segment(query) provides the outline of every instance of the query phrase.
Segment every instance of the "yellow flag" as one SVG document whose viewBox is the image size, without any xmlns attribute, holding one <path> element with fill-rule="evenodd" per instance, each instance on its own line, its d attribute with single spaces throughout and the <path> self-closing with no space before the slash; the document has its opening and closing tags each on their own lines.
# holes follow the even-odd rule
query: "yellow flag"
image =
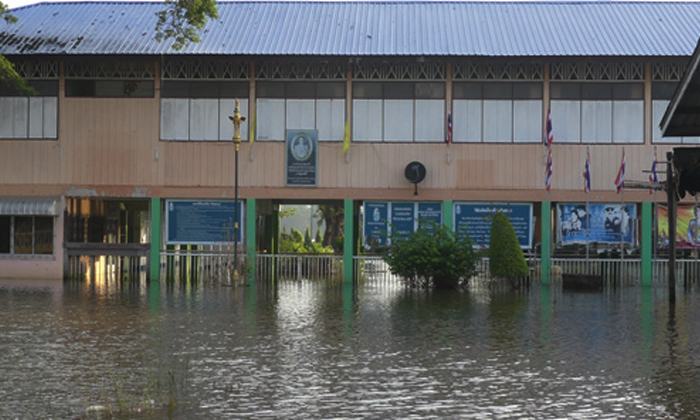
<svg viewBox="0 0 700 420">
<path fill-rule="evenodd" d="M 252 120 L 250 124 L 249 137 L 249 141 L 251 145 L 252 145 L 255 140 L 256 119 L 256 115 L 257 109 L 254 109 Z"/>
<path fill-rule="evenodd" d="M 349 151 L 350 147 L 350 129 L 349 120 L 347 120 L 346 123 L 344 137 L 343 143 L 343 147 L 342 151 L 344 155 L 345 154 Z"/>
</svg>

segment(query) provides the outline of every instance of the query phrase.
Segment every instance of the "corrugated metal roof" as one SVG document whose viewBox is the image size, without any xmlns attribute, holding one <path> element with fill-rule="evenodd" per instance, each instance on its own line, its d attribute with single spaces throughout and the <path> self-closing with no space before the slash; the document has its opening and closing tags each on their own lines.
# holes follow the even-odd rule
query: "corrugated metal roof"
<svg viewBox="0 0 700 420">
<path fill-rule="evenodd" d="M 0 22 L 0 54 L 147 54 L 323 55 L 360 56 L 403 55 L 448 56 L 690 56 L 700 33 L 700 2 L 426 2 L 361 2 L 325 1 L 285 2 L 219 2 L 219 20 L 209 22 L 202 33 L 202 41 L 178 52 L 172 49 L 170 41 L 159 43 L 154 40 L 155 13 L 165 8 L 165 2 L 85 2 L 41 3 L 12 10 L 19 22 L 13 25 Z"/>
<path fill-rule="evenodd" d="M 60 214 L 61 197 L 47 197 L 43 196 L 27 197 L 15 197 L 10 196 L 6 197 L 0 197 L 0 215 L 19 215 L 50 216 L 56 216 Z"/>
<path fill-rule="evenodd" d="M 700 43 L 698 43 L 685 73 L 660 123 L 660 127 L 665 137 L 674 136 L 700 136 Z"/>
</svg>

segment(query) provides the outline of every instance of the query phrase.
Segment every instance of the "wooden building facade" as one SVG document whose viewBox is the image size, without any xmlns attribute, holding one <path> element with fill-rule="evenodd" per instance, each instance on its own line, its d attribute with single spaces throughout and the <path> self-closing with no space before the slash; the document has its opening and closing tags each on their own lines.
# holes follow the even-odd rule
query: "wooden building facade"
<svg viewBox="0 0 700 420">
<path fill-rule="evenodd" d="M 3 277 L 61 277 L 67 252 L 83 243 L 102 243 L 106 252 L 125 250 L 118 244 L 136 244 L 127 251 L 145 255 L 165 246 L 163 231 L 151 232 L 154 213 L 162 219 L 166 199 L 230 200 L 234 198 L 235 154 L 231 116 L 238 98 L 244 117 L 238 170 L 240 199 L 256 202 L 259 216 L 281 202 L 352 202 L 359 213 L 364 201 L 439 202 L 532 203 L 538 220 L 544 204 L 585 202 L 582 174 L 588 152 L 591 158 L 592 190 L 589 197 L 591 203 L 620 203 L 614 182 L 625 153 L 627 179 L 646 180 L 655 154 L 661 161 L 670 148 L 700 143 L 700 138 L 663 138 L 658 127 L 693 49 L 674 54 L 640 45 L 640 53 L 540 54 L 528 55 L 527 48 L 499 56 L 447 53 L 427 55 L 419 48 L 412 54 L 310 54 L 198 53 L 196 47 L 177 54 L 143 53 L 143 49 L 83 52 L 31 50 L 31 38 L 8 43 L 10 26 L 1 26 L 0 48 L 39 94 L 25 97 L 6 87 L 0 89 L 0 202 L 21 208 L 0 214 L 0 264 Z M 317 181 L 315 186 L 295 187 L 286 183 L 287 153 L 286 134 L 291 130 L 313 130 L 318 134 Z M 46 229 L 42 217 L 51 217 L 53 241 L 50 252 L 22 249 L 18 233 L 30 229 L 35 244 Z M 546 133 L 548 115 L 554 130 L 552 191 L 545 191 Z M 60 211 L 40 216 L 23 204 L 39 197 L 60 203 Z M 405 177 L 406 164 L 417 161 L 426 167 L 426 176 L 417 189 Z M 639 204 L 653 200 L 648 191 L 627 190 L 624 201 Z M 44 4 L 29 7 L 26 13 L 47 9 L 70 11 L 70 2 L 64 6 Z M 24 24 L 35 28 L 52 22 L 48 19 Z M 132 3 L 116 3 L 123 9 L 140 7 Z M 659 2 L 662 14 L 672 4 Z M 541 228 L 535 234 L 535 242 L 542 242 Z M 700 15 L 700 3 L 692 3 L 693 10 Z M 33 227 L 26 228 L 26 218 L 32 218 Z"/>
</svg>

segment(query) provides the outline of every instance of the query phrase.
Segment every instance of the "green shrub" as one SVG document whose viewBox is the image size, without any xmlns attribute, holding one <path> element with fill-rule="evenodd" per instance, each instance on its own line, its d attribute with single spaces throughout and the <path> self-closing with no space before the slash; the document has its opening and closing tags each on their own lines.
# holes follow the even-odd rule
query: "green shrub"
<svg viewBox="0 0 700 420">
<path fill-rule="evenodd" d="M 473 244 L 467 235 L 457 235 L 450 229 L 444 226 L 432 223 L 420 223 L 418 230 L 407 237 L 394 237 L 392 244 L 383 254 L 383 258 L 387 263 L 394 274 L 398 275 L 412 287 L 456 288 L 474 274 L 477 258 L 473 248 Z"/>
<path fill-rule="evenodd" d="M 503 213 L 499 211 L 493 215 L 490 238 L 489 254 L 490 262 L 490 272 L 492 277 L 500 277 L 511 278 L 527 276 L 529 273 L 529 269 L 516 235 L 515 231 L 508 217 Z"/>
<path fill-rule="evenodd" d="M 282 232 L 280 236 L 279 252 L 284 254 L 291 253 L 297 254 L 302 253 L 322 254 L 323 253 L 333 253 L 333 248 L 324 246 L 318 242 L 312 242 L 309 240 L 310 234 L 307 228 L 307 235 L 302 235 L 298 229 L 291 228 L 290 233 Z"/>
</svg>

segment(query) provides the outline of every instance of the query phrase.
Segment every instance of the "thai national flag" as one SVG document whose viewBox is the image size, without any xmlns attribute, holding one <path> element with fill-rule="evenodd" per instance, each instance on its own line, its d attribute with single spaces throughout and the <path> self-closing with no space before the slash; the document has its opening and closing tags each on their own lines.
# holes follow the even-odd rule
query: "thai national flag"
<svg viewBox="0 0 700 420">
<path fill-rule="evenodd" d="M 548 112 L 547 127 L 547 137 L 546 141 L 547 143 L 547 147 L 551 147 L 552 144 L 554 140 L 552 124 L 551 115 L 551 108 Z"/>
<path fill-rule="evenodd" d="M 545 173 L 545 186 L 547 191 L 550 191 L 551 187 L 551 179 L 553 171 L 552 153 L 551 148 L 548 150 L 548 154 Z"/>
<path fill-rule="evenodd" d="M 551 187 L 551 180 L 553 173 L 553 167 L 552 150 L 551 146 L 554 140 L 553 133 L 551 118 L 551 109 L 548 113 L 547 126 L 546 141 L 546 145 L 548 149 L 548 153 L 545 171 L 545 186 L 547 191 L 550 191 Z"/>
<path fill-rule="evenodd" d="M 447 124 L 447 136 L 445 141 L 448 145 L 452 143 L 453 133 L 453 132 L 452 116 L 450 112 L 448 115 Z"/>
<path fill-rule="evenodd" d="M 584 192 L 587 193 L 591 191 L 591 183 L 590 162 L 590 152 L 588 151 L 586 160 L 585 165 L 585 169 L 583 173 L 584 185 Z"/>
<path fill-rule="evenodd" d="M 624 148 L 623 150 L 622 159 L 620 167 L 617 175 L 615 180 L 615 184 L 617 191 L 618 195 L 621 192 L 624 187 L 626 162 Z"/>
<path fill-rule="evenodd" d="M 657 168 L 657 159 L 656 154 L 654 154 L 654 158 L 651 169 L 651 173 L 649 176 L 649 181 L 653 183 L 657 183 L 658 181 Z M 650 190 L 649 193 L 651 194 L 654 190 Z"/>
</svg>

